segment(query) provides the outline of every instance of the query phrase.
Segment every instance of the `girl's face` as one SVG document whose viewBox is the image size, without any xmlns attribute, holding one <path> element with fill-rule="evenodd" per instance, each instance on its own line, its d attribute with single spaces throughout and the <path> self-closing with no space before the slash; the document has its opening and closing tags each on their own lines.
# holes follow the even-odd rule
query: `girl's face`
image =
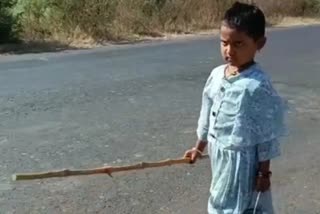
<svg viewBox="0 0 320 214">
<path fill-rule="evenodd" d="M 264 36 L 262 39 L 255 40 L 247 35 L 246 33 L 229 27 L 227 24 L 223 23 L 220 30 L 221 46 L 221 53 L 225 61 L 226 61 L 232 66 L 239 68 L 243 65 L 253 60 L 254 60 L 257 51 L 261 49 L 264 45 L 266 40 Z"/>
</svg>

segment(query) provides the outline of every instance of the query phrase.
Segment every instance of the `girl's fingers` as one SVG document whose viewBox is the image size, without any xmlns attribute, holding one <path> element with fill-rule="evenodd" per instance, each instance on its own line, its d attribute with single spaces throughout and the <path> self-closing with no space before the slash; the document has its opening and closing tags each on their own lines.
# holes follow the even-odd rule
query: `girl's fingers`
<svg viewBox="0 0 320 214">
<path fill-rule="evenodd" d="M 191 150 L 187 150 L 184 155 L 184 158 L 191 158 Z"/>
<path fill-rule="evenodd" d="M 196 153 L 194 152 L 193 151 L 191 155 L 191 159 L 193 162 L 196 158 Z"/>
<path fill-rule="evenodd" d="M 263 178 L 258 178 L 257 180 L 256 189 L 259 193 L 259 191 L 261 192 L 265 192 L 269 190 L 271 185 L 270 184 L 270 180 Z"/>
<path fill-rule="evenodd" d="M 191 149 L 192 150 L 187 150 L 184 155 L 184 158 L 190 158 L 190 163 L 195 163 L 195 162 L 199 155 L 197 150 Z"/>
<path fill-rule="evenodd" d="M 198 156 L 198 153 L 194 151 L 193 151 L 191 155 L 191 163 L 195 163 Z"/>
</svg>

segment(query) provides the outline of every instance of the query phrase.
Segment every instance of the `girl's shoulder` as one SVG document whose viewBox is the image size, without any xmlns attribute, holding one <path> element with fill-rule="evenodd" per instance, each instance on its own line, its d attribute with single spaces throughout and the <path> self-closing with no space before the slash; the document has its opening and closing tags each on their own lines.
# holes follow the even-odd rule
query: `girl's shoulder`
<svg viewBox="0 0 320 214">
<path fill-rule="evenodd" d="M 266 91 L 274 91 L 274 89 L 272 85 L 272 82 L 268 74 L 258 65 L 251 67 L 250 71 L 245 74 L 241 79 L 241 80 L 236 83 L 237 85 L 242 86 L 245 90 L 251 94 L 252 94 L 258 90 Z"/>
<path fill-rule="evenodd" d="M 223 78 L 224 74 L 224 72 L 226 68 L 227 65 L 225 64 L 218 66 L 213 69 L 210 74 L 209 79 L 210 77 L 213 78 L 221 78 L 219 79 Z"/>
<path fill-rule="evenodd" d="M 243 80 L 247 82 L 246 85 L 246 91 L 249 99 L 247 99 L 249 102 L 252 109 L 265 109 L 266 112 L 275 108 L 281 109 L 282 107 L 286 109 L 286 104 L 282 97 L 280 96 L 278 92 L 274 87 L 272 83 L 272 81 L 268 74 L 262 70 L 258 65 L 252 72 L 248 73 L 247 77 Z M 261 111 L 256 111 L 259 112 Z"/>
<path fill-rule="evenodd" d="M 211 89 L 212 85 L 215 85 L 221 81 L 224 75 L 224 71 L 226 67 L 226 65 L 221 65 L 219 66 L 214 68 L 211 72 L 208 78 L 207 79 L 205 86 L 205 88 L 209 89 L 210 87 Z"/>
</svg>

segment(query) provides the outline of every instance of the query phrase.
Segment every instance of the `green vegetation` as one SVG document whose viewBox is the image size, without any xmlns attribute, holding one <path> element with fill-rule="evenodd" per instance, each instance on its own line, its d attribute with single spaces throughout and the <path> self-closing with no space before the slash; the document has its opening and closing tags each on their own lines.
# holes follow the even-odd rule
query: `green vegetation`
<svg viewBox="0 0 320 214">
<path fill-rule="evenodd" d="M 12 15 L 11 10 L 11 8 L 15 5 L 13 1 L 11 0 L 1 0 L 0 3 L 0 43 L 15 41 L 16 39 L 17 32 L 15 30 L 16 24 L 15 20 Z"/>
<path fill-rule="evenodd" d="M 0 42 L 9 42 L 18 38 L 29 41 L 53 40 L 57 41 L 66 42 L 90 39 L 98 42 L 108 40 L 117 41 L 127 39 L 131 39 L 137 36 L 145 35 L 150 36 L 159 36 L 165 33 L 187 33 L 202 30 L 211 29 L 217 27 L 225 9 L 229 7 L 235 0 L 0 0 Z M 270 20 L 277 20 L 282 17 L 287 16 L 319 16 L 320 12 L 320 0 L 257 0 L 253 1 L 262 8 Z"/>
</svg>

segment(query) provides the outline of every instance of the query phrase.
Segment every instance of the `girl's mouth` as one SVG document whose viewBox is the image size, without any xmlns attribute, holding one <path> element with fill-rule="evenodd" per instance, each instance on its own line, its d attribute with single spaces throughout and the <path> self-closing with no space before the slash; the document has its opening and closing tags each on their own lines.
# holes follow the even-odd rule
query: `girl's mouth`
<svg viewBox="0 0 320 214">
<path fill-rule="evenodd" d="M 235 60 L 233 58 L 229 57 L 225 57 L 225 60 L 230 63 L 235 62 Z"/>
</svg>

